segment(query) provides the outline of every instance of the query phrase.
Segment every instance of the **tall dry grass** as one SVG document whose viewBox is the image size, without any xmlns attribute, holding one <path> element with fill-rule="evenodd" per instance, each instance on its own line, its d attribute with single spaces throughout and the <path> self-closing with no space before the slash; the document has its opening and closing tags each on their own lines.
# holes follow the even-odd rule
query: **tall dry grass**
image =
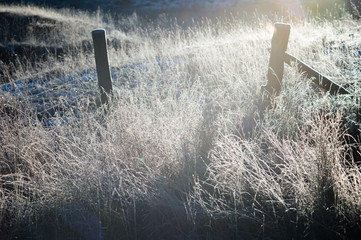
<svg viewBox="0 0 361 240">
<path fill-rule="evenodd" d="M 282 93 L 274 100 L 272 109 L 262 113 L 257 108 L 261 85 L 265 85 L 272 31 L 267 30 L 266 23 L 285 20 L 281 17 L 260 17 L 249 23 L 235 17 L 216 21 L 205 20 L 185 29 L 175 21 L 162 18 L 151 22 L 144 21 L 135 15 L 112 22 L 92 13 L 82 13 L 85 28 L 75 37 L 68 31 L 69 39 L 90 39 L 90 29 L 94 26 L 106 26 L 110 38 L 130 41 L 128 49 L 109 44 L 110 60 L 114 74 L 115 100 L 106 116 L 101 109 L 94 109 L 95 93 L 78 87 L 72 99 L 75 103 L 60 115 L 55 115 L 46 127 L 35 115 L 31 101 L 25 105 L 15 96 L 1 99 L 0 139 L 1 143 L 0 214 L 2 234 L 10 238 L 29 237 L 44 239 L 64 238 L 97 239 L 283 239 L 356 238 L 360 230 L 360 171 L 357 160 L 359 145 L 351 146 L 345 140 L 347 130 L 342 126 L 355 127 L 359 124 L 356 114 L 358 110 L 357 98 L 330 96 L 321 92 L 292 67 L 286 68 Z M 349 84 L 349 89 L 359 95 L 358 83 L 360 64 L 358 52 L 360 29 L 358 22 L 346 15 L 330 22 L 312 19 L 292 22 L 289 51 L 331 77 L 341 84 Z M 52 59 L 51 66 L 58 65 L 63 76 L 80 69 L 95 68 L 92 53 L 70 54 L 62 60 Z M 77 18 L 79 13 L 57 13 L 33 7 L 8 7 L 8 11 L 18 11 L 17 14 L 35 14 L 62 19 Z M 96 78 L 90 74 L 87 87 L 97 89 Z M 37 66 L 36 72 L 47 72 L 50 67 L 44 63 Z M 252 127 L 252 135 L 246 138 L 242 133 L 248 125 Z M 19 68 L 12 81 L 27 74 Z M 52 102 L 66 106 L 67 97 Z M 251 119 L 253 124 L 247 124 L 244 119 Z M 58 75 L 49 80 L 56 82 Z"/>
</svg>

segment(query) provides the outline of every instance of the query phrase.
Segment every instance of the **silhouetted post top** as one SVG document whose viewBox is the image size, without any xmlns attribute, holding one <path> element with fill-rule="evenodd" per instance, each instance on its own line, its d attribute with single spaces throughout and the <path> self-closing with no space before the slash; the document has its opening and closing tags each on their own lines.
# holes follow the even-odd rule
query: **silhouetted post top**
<svg viewBox="0 0 361 240">
<path fill-rule="evenodd" d="M 96 34 L 94 35 L 99 34 L 105 34 L 106 32 L 106 30 L 104 29 L 96 29 L 92 31 L 92 34 Z"/>
<path fill-rule="evenodd" d="M 286 31 L 290 31 L 291 26 L 289 25 L 291 24 L 280 23 L 278 22 L 274 24 L 275 26 L 274 25 L 275 30 L 280 29 L 284 29 Z"/>
<path fill-rule="evenodd" d="M 274 34 L 272 40 L 272 47 L 278 47 L 279 49 L 279 51 L 285 52 L 287 49 L 288 42 L 291 28 L 290 24 L 279 23 L 275 23 L 274 30 Z"/>
</svg>

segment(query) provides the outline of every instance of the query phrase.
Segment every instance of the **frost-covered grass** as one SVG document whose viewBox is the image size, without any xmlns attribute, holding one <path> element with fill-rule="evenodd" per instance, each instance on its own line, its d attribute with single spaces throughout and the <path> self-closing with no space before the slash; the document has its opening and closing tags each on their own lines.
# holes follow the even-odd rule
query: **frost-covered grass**
<svg viewBox="0 0 361 240">
<path fill-rule="evenodd" d="M 92 27 L 106 27 L 110 39 L 128 45 L 120 48 L 115 44 L 109 44 L 110 61 L 117 80 L 114 84 L 115 99 L 107 114 L 89 107 L 94 105 L 94 96 L 78 87 L 76 103 L 51 119 L 53 124 L 44 126 L 34 114 L 32 103 L 16 96 L 9 98 L 1 97 L 0 140 L 0 208 L 1 234 L 9 238 L 68 239 L 322 239 L 356 239 L 361 230 L 361 174 L 358 164 L 360 144 L 346 144 L 347 131 L 344 127 L 356 128 L 352 137 L 359 138 L 358 98 L 349 96 L 330 96 L 318 90 L 293 67 L 286 67 L 282 92 L 273 102 L 273 107 L 260 115 L 257 108 L 261 86 L 265 84 L 272 33 L 266 26 L 276 21 L 288 21 L 292 26 L 288 51 L 332 78 L 359 96 L 361 26 L 359 22 L 347 16 L 330 21 L 312 19 L 300 21 L 286 20 L 280 17 L 257 17 L 252 23 L 235 18 L 199 22 L 185 29 L 172 20 L 162 18 L 153 22 L 144 21 L 135 16 L 114 20 L 89 13 L 59 12 L 49 9 L 7 7 L 7 11 L 53 18 L 60 22 L 81 18 L 83 22 L 81 32 L 75 32 L 75 38 L 68 32 L 70 42 L 78 38 L 89 40 Z M 57 73 L 49 81 L 57 81 L 58 77 L 95 67 L 92 52 L 70 53 L 62 59 L 50 59 L 32 68 L 21 68 L 9 78 L 12 80 L 57 69 Z M 252 136 L 244 137 L 242 133 L 246 126 L 253 128 Z M 52 104 L 66 104 L 67 98 L 54 99 Z M 69 21 L 73 31 L 77 31 L 77 22 Z M 96 81 L 90 81 L 90 86 L 97 88 Z M 70 26 L 57 31 L 68 31 Z"/>
</svg>

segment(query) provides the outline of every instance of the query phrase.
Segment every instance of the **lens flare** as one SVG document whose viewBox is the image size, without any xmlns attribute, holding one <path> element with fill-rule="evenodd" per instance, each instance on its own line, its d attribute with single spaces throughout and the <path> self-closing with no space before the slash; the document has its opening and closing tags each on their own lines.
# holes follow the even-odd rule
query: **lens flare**
<svg viewBox="0 0 361 240">
<path fill-rule="evenodd" d="M 272 23 L 268 22 L 266 22 L 265 25 L 266 29 L 270 32 L 273 33 L 274 31 L 274 25 Z"/>
</svg>

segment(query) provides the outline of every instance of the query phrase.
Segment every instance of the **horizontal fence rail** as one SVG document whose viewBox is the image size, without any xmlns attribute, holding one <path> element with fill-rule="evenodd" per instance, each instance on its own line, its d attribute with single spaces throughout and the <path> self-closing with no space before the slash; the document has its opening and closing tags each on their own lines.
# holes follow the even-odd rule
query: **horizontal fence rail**
<svg viewBox="0 0 361 240">
<path fill-rule="evenodd" d="M 292 62 L 293 63 L 298 67 L 299 72 L 303 73 L 321 88 L 327 91 L 331 94 L 333 95 L 340 94 L 352 94 L 348 90 L 341 86 L 336 83 L 327 77 L 317 71 L 305 63 L 295 57 L 291 55 L 286 52 L 284 56 L 284 62 L 291 66 Z"/>
</svg>

